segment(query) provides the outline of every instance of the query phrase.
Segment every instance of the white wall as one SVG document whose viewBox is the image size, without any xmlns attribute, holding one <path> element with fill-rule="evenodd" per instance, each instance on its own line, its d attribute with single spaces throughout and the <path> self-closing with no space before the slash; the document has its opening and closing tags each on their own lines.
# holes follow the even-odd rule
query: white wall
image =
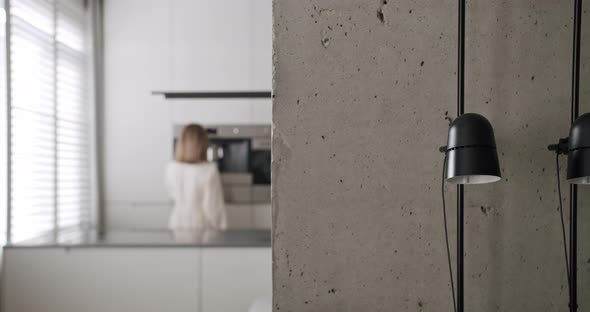
<svg viewBox="0 0 590 312">
<path fill-rule="evenodd" d="M 163 167 L 172 156 L 172 125 L 193 122 L 205 124 L 271 124 L 271 100 L 164 100 L 162 96 L 152 96 L 151 91 L 271 90 L 272 21 L 270 0 L 231 0 L 222 2 L 211 0 L 106 0 L 104 10 L 105 101 L 103 111 L 102 151 L 107 227 L 140 228 L 165 227 L 171 205 L 163 189 Z M 255 208 L 242 206 L 230 206 L 230 227 L 249 227 L 263 222 L 257 220 Z M 270 221 L 270 206 L 263 216 Z"/>
</svg>

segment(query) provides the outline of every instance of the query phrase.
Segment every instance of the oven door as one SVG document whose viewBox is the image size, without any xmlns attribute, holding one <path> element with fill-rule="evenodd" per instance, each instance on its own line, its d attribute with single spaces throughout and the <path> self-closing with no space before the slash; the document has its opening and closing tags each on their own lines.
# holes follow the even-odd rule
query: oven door
<svg viewBox="0 0 590 312">
<path fill-rule="evenodd" d="M 247 204 L 253 202 L 253 177 L 250 171 L 250 160 L 251 140 L 246 138 L 211 138 L 209 141 L 209 146 L 207 154 L 209 161 L 216 161 L 220 172 L 223 188 L 225 201 L 228 203 L 234 203 Z"/>
</svg>

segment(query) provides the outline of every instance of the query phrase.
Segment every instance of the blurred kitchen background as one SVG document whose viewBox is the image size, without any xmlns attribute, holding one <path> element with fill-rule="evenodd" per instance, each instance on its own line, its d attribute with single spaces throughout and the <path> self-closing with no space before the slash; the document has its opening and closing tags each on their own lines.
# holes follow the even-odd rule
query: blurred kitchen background
<svg viewBox="0 0 590 312">
<path fill-rule="evenodd" d="M 214 99 L 166 99 L 162 96 L 152 95 L 153 91 L 270 91 L 272 75 L 272 17 L 270 0 L 235 0 L 231 1 L 195 0 L 154 1 L 108 0 L 104 2 L 104 102 L 101 131 L 105 217 L 105 227 L 110 228 L 137 229 L 161 229 L 166 227 L 171 205 L 163 187 L 163 167 L 173 154 L 173 140 L 177 127 L 193 122 L 209 125 L 254 125 L 271 126 L 271 98 L 218 100 Z M 228 205 L 230 228 L 270 228 L 270 194 L 264 201 L 248 202 L 244 199 Z M 270 141 L 270 131 L 266 135 Z"/>
<path fill-rule="evenodd" d="M 270 205 L 270 158 L 272 50 L 272 0 L 3 0 L 0 4 L 0 179 L 0 229 L 3 252 L 0 309 L 9 311 L 270 311 L 271 294 Z M 198 123 L 206 126 L 210 135 L 209 160 L 219 163 L 228 214 L 228 231 L 202 235 L 175 236 L 167 228 L 172 203 L 164 189 L 164 167 L 173 157 L 175 138 L 185 124 Z"/>
</svg>

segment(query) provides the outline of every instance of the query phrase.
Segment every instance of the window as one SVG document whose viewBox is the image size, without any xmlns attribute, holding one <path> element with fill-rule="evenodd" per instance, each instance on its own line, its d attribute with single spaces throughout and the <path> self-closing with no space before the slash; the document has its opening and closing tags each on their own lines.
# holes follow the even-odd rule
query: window
<svg viewBox="0 0 590 312">
<path fill-rule="evenodd" d="M 86 0 L 10 0 L 8 7 L 9 64 L 8 87 L 8 113 L 9 210 L 8 239 L 14 243 L 48 233 L 58 233 L 58 229 L 84 226 L 88 225 L 93 194 L 92 167 L 92 102 L 90 98 L 90 60 Z"/>
<path fill-rule="evenodd" d="M 7 122 L 6 91 L 6 50 L 5 25 L 6 17 L 4 7 L 4 1 L 0 1 L 0 184 L 2 187 L 0 187 L 0 245 L 4 245 L 6 241 L 6 219 L 7 188 L 5 187 L 7 184 L 7 156 L 5 151 L 7 150 L 7 128 L 6 126 Z"/>
</svg>

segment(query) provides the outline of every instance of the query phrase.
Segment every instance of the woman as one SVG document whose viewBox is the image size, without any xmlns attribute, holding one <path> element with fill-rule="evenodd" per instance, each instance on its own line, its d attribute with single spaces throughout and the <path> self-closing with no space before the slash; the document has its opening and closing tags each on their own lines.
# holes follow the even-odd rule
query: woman
<svg viewBox="0 0 590 312">
<path fill-rule="evenodd" d="M 220 177 L 216 163 L 207 161 L 207 155 L 208 139 L 206 130 L 201 126 L 196 124 L 192 124 L 185 127 L 176 143 L 175 160 L 167 165 L 165 181 L 168 192 L 174 202 L 174 206 L 168 226 L 175 231 L 191 231 L 224 230 L 227 226 L 226 214 Z"/>
</svg>

